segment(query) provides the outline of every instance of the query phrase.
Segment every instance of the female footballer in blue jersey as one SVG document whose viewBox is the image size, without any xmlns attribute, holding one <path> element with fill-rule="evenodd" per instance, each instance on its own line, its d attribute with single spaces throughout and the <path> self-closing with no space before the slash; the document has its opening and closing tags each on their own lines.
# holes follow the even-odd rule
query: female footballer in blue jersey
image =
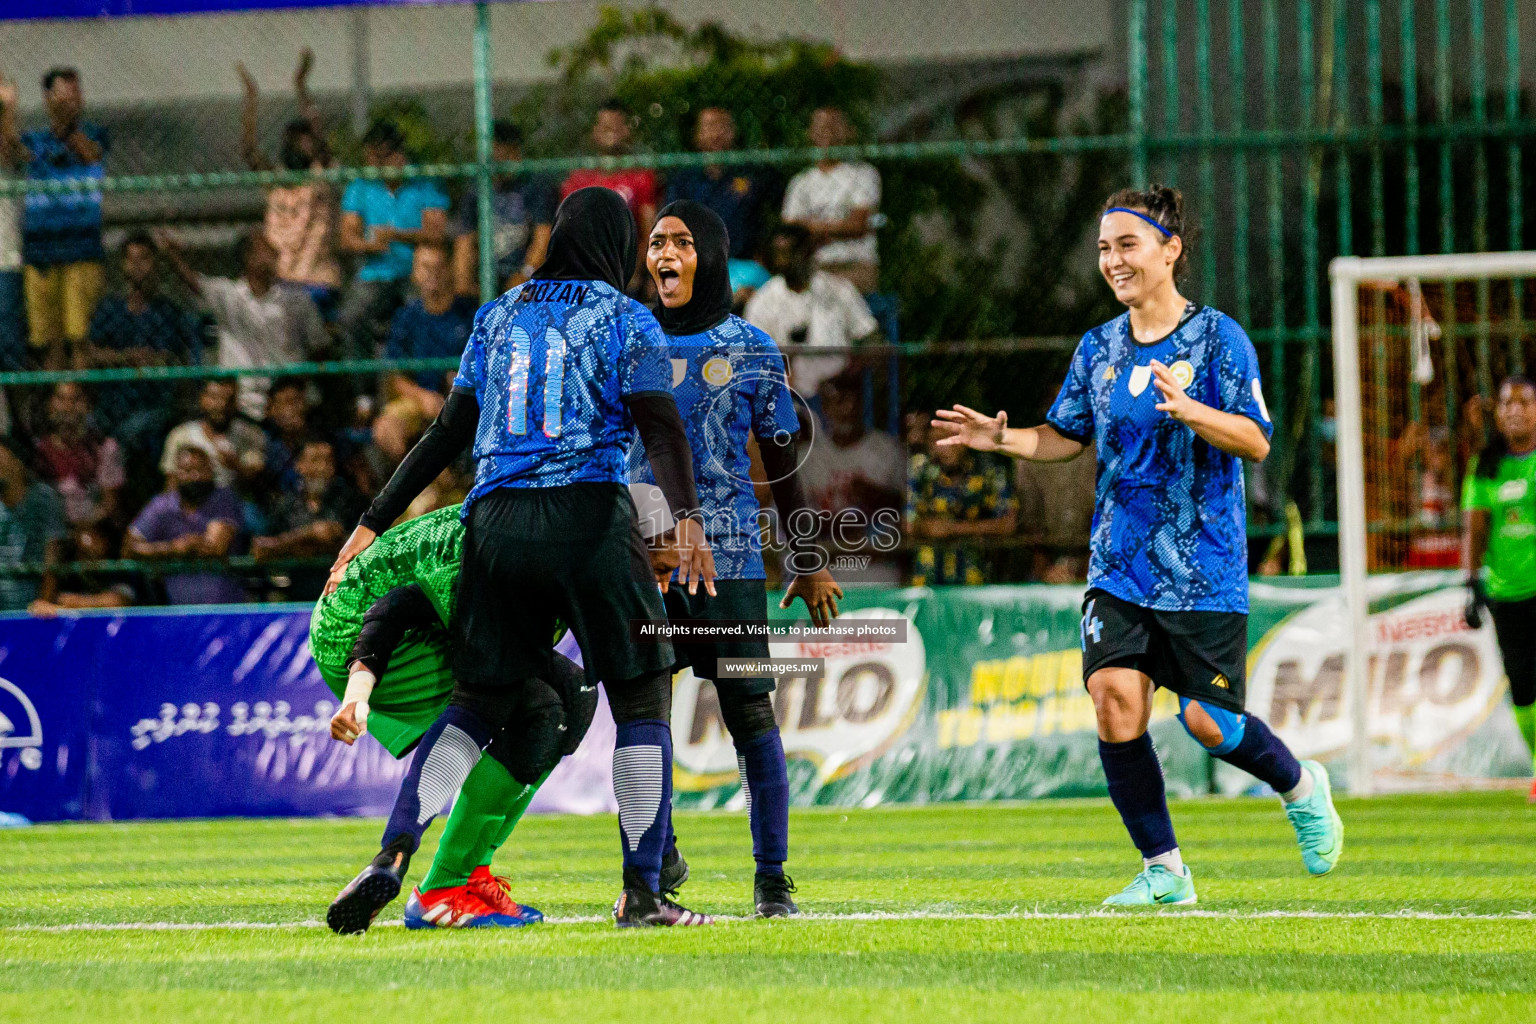
<svg viewBox="0 0 1536 1024">
<path fill-rule="evenodd" d="M 637 643 L 630 634 L 631 622 L 664 620 L 665 611 L 626 482 L 626 456 L 636 432 L 644 439 L 655 476 L 675 516 L 678 575 L 685 588 L 713 593 L 714 566 L 701 523 L 688 439 L 671 392 L 665 338 L 651 313 L 621 291 L 633 272 L 638 250 L 634 221 L 620 195 L 606 188 L 573 191 L 557 210 L 545 262 L 530 280 L 481 308 L 443 411 L 370 506 L 333 566 L 330 587 L 340 580 L 347 564 L 403 513 L 412 499 L 472 442 L 476 482 L 464 504 L 465 533 L 452 630 L 454 689 L 447 708 L 421 738 L 374 859 L 333 901 L 327 919 L 340 932 L 361 931 L 396 894 L 426 828 L 513 715 L 559 714 L 533 679 L 548 678 L 549 644 L 557 619 L 568 625 L 580 645 L 589 683 L 602 682 L 617 727 L 612 775 L 619 812 L 623 888 L 613 912 L 618 926 L 699 925 L 711 920 L 668 901 L 659 890 L 663 849 L 670 827 L 672 760 L 670 721 L 672 648 L 669 642 Z"/>
<path fill-rule="evenodd" d="M 932 425 L 946 435 L 940 442 L 1042 461 L 1065 461 L 1096 441 L 1097 485 L 1088 585 L 1081 626 L 1084 680 L 1095 704 L 1101 759 L 1111 798 L 1143 859 L 1144 869 L 1109 905 L 1191 904 L 1197 901 L 1191 871 L 1182 861 L 1167 807 L 1162 770 L 1147 728 L 1156 685 L 1178 694 L 1183 727 L 1211 754 L 1252 774 L 1280 793 L 1308 871 L 1317 876 L 1332 870 L 1342 850 L 1343 832 L 1323 766 L 1298 760 L 1258 717 L 1244 713 L 1248 598 L 1243 460 L 1262 461 L 1268 454 L 1272 423 L 1263 399 L 1256 352 L 1242 328 L 1225 314 L 1186 299 L 1175 285 L 1186 261 L 1182 196 L 1173 188 L 1157 186 L 1112 195 L 1101 213 L 1099 270 L 1128 312 L 1084 335 L 1046 425 L 1009 429 L 1005 411 L 992 418 L 963 406 L 938 411 Z"/>
<path fill-rule="evenodd" d="M 759 507 L 750 476 L 749 446 L 755 438 L 781 522 L 791 524 L 809 506 L 797 475 L 796 440 L 799 424 L 782 356 L 768 335 L 732 314 L 728 233 L 722 218 L 708 208 L 685 199 L 666 206 L 647 240 L 647 265 L 661 299 L 655 315 L 666 335 L 673 372 L 673 394 L 689 438 L 702 513 L 718 576 L 715 594 L 688 594 L 680 587 L 668 587 L 664 600 L 669 619 L 766 620 L 766 575 L 760 545 Z M 759 917 L 780 917 L 796 913 L 793 882 L 782 870 L 787 857 L 789 788 L 785 755 L 771 699 L 773 679 L 720 679 L 718 658 L 768 658 L 767 641 L 757 639 L 710 642 L 674 641 L 678 666 L 714 683 L 723 719 L 735 747 L 749 815 L 755 863 L 754 906 Z M 818 627 L 837 615 L 841 589 L 825 568 L 806 558 L 805 572 L 793 577 L 781 606 L 801 597 Z M 681 885 L 675 842 L 668 842 L 662 883 Z M 629 462 L 643 481 L 651 478 L 643 443 L 634 445 Z"/>
</svg>

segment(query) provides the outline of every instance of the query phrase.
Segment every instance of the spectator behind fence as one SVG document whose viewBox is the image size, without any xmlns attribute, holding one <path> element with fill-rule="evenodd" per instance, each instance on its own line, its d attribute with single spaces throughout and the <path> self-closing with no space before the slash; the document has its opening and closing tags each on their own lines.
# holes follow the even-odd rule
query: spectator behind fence
<svg viewBox="0 0 1536 1024">
<path fill-rule="evenodd" d="M 278 252 L 277 279 L 304 287 L 326 320 L 333 318 L 342 280 L 335 250 L 338 213 L 335 192 L 330 182 L 310 181 L 299 184 L 272 187 L 267 191 L 264 224 L 266 236 Z M 334 165 L 319 109 L 309 94 L 307 85 L 314 58 L 312 49 L 304 47 L 293 79 L 300 117 L 286 123 L 277 164 L 285 171 L 323 170 Z M 244 89 L 242 112 L 242 152 L 251 170 L 273 170 L 273 164 L 259 148 L 257 133 L 259 87 L 242 62 L 235 65 Z"/>
<path fill-rule="evenodd" d="M 335 454 L 331 441 L 311 437 L 302 444 L 297 462 L 297 484 L 282 491 L 275 502 L 270 520 L 271 535 L 258 537 L 252 543 L 252 553 L 257 559 L 296 558 L 330 556 L 335 554 L 363 511 L 366 503 L 344 478 L 338 475 Z M 296 568 L 287 575 L 291 581 L 286 597 L 293 600 L 313 600 L 319 597 L 328 576 L 328 569 L 323 566 L 315 568 Z"/>
<path fill-rule="evenodd" d="M 76 364 L 83 368 L 120 368 L 200 363 L 201 359 L 201 331 L 193 313 L 160 294 L 159 252 L 151 235 L 137 230 L 129 235 L 120 249 L 121 273 L 125 288 L 123 295 L 108 294 L 99 301 L 89 327 L 87 343 L 76 349 Z M 128 446 L 135 449 L 160 440 L 170 426 L 170 388 L 164 384 L 132 383 L 108 383 L 98 391 L 97 407 L 101 423 Z"/>
<path fill-rule="evenodd" d="M 20 456 L 8 441 L 0 441 L 0 611 L 21 611 L 40 596 L 40 578 L 36 575 L 10 575 L 2 571 L 25 565 L 39 565 L 58 561 L 60 542 L 68 535 L 63 502 L 52 488 L 33 477 Z"/>
<path fill-rule="evenodd" d="M 920 541 L 914 551 L 910 583 L 915 586 L 950 585 L 978 585 L 992 581 L 992 560 L 983 545 L 985 539 L 1011 536 L 1018 521 L 1009 467 L 993 456 L 954 446 L 935 447 L 927 437 L 921 447 L 909 456 L 907 488 L 907 525 L 910 536 Z"/>
<path fill-rule="evenodd" d="M 386 354 L 391 358 L 459 358 L 473 328 L 477 306 L 473 300 L 455 296 L 446 253 L 440 246 L 423 246 L 418 249 L 412 277 L 421 295 L 398 311 L 393 321 Z M 385 404 L 373 426 L 373 440 L 390 462 L 398 462 L 441 409 L 453 370 L 390 374 L 385 383 Z"/>
<path fill-rule="evenodd" d="M 823 381 L 841 372 L 849 363 L 846 355 L 810 356 L 794 354 L 803 348 L 844 347 L 875 339 L 878 325 L 859 291 L 848 281 L 813 266 L 814 243 L 809 233 L 798 225 L 785 225 L 774 234 L 769 257 L 776 275 L 760 287 L 748 302 L 743 317 L 770 335 L 790 359 L 791 384 L 801 395 L 814 396 Z"/>
<path fill-rule="evenodd" d="M 67 570 L 55 566 L 44 573 L 39 588 L 39 596 L 28 604 L 28 613 L 38 617 L 53 617 L 62 612 L 92 609 L 130 607 L 137 601 L 133 585 L 120 576 L 115 579 L 90 566 L 78 566 Z M 61 561 L 90 563 L 112 557 L 112 549 L 102 530 L 88 529 L 71 535 L 61 544 L 59 557 Z"/>
<path fill-rule="evenodd" d="M 168 235 L 161 236 L 161 247 L 185 284 L 213 313 L 217 326 L 219 366 L 237 368 L 267 366 L 299 362 L 319 356 L 330 342 L 315 304 L 304 289 L 276 280 L 277 252 L 261 231 L 250 230 L 241 234 L 236 253 L 244 274 L 238 280 L 199 274 L 189 266 L 178 242 Z M 238 386 L 240 412 L 258 421 L 264 416 L 271 378 L 242 375 Z"/>
<path fill-rule="evenodd" d="M 113 523 L 117 518 L 126 475 L 122 453 L 116 440 L 103 434 L 92 421 L 90 400 L 82 384 L 62 381 L 52 389 L 47 406 L 47 430 L 35 440 L 34 464 L 42 480 L 54 488 L 63 500 L 67 523 L 73 535 Z"/>
<path fill-rule="evenodd" d="M 24 201 L 23 244 L 26 301 L 32 357 L 58 369 L 66 363 L 66 346 L 85 339 L 89 321 L 103 287 L 103 265 L 101 197 L 100 191 L 70 191 L 58 193 L 29 193 Z M 108 135 L 100 126 L 83 121 L 84 104 L 79 74 L 74 68 L 52 68 L 43 77 L 41 86 L 50 127 L 17 134 L 14 117 L 5 119 L 6 133 L 0 137 L 0 157 L 13 168 L 25 167 L 28 178 L 43 181 L 105 177 L 104 158 L 109 148 Z"/>
<path fill-rule="evenodd" d="M 828 429 L 818 431 L 799 472 L 811 506 L 829 514 L 823 521 L 823 539 L 834 557 L 846 554 L 871 560 L 862 568 L 847 564 L 836 574 L 840 582 L 871 583 L 899 583 L 901 572 L 894 551 L 900 539 L 901 512 L 905 508 L 906 456 L 902 445 L 887 433 L 867 429 L 862 404 L 862 380 L 856 372 L 847 372 L 823 381 L 818 394 Z"/>
<path fill-rule="evenodd" d="M 15 370 L 23 368 L 27 349 L 25 334 L 22 240 L 23 202 L 22 197 L 0 197 L 0 370 Z M 17 118 L 19 89 L 15 82 L 0 73 L 0 184 L 12 178 L 12 163 L 5 140 L 19 137 Z"/>
<path fill-rule="evenodd" d="M 729 167 L 719 164 L 708 164 L 701 167 L 680 168 L 669 175 L 666 203 L 684 199 L 695 201 L 711 209 L 722 218 L 728 229 L 731 281 L 732 288 L 739 301 L 746 301 L 746 293 L 760 286 L 768 276 L 756 261 L 761 238 L 763 208 L 774 182 L 767 172 L 753 167 Z M 737 141 L 736 126 L 731 112 L 723 107 L 711 106 L 700 110 L 694 128 L 693 145 L 700 154 L 733 151 Z"/>
<path fill-rule="evenodd" d="M 338 318 L 346 358 L 368 358 L 376 355 L 375 325 L 387 319 L 403 299 L 412 266 L 413 246 L 423 242 L 441 243 L 446 237 L 448 198 L 435 182 L 418 178 L 410 181 L 358 179 L 349 184 L 342 196 L 339 240 L 341 251 L 363 257 L 362 265 L 344 293 Z M 365 161 L 369 167 L 384 169 L 404 167 L 407 163 L 403 138 L 395 125 L 378 121 L 363 138 Z"/>
<path fill-rule="evenodd" d="M 290 377 L 279 380 L 274 386 L 269 396 L 266 419 L 263 428 L 266 436 L 264 466 L 261 487 L 262 495 L 271 504 L 281 492 L 298 486 L 300 481 L 297 463 L 301 449 L 314 433 L 311 423 L 309 385 L 302 378 Z"/>
<path fill-rule="evenodd" d="M 783 222 L 800 224 L 810 232 L 817 247 L 817 265 L 850 281 L 863 295 L 875 292 L 878 286 L 878 263 L 875 219 L 881 199 L 881 178 L 877 169 L 865 162 L 848 162 L 828 158 L 794 176 L 786 189 L 782 210 Z M 807 138 L 812 147 L 824 148 L 846 145 L 852 140 L 852 129 L 843 110 L 828 106 L 813 111 Z"/>
<path fill-rule="evenodd" d="M 213 468 L 213 478 L 217 487 L 226 488 L 259 480 L 265 469 L 266 435 L 253 424 L 236 416 L 236 385 L 230 379 L 212 379 L 204 384 L 198 399 L 200 417 L 183 423 L 172 430 L 166 439 L 159 468 L 168 478 L 175 474 L 177 452 L 186 447 L 196 448 L 206 453 Z"/>
<path fill-rule="evenodd" d="M 125 557 L 144 560 L 184 560 L 225 557 L 237 553 L 242 534 L 242 508 L 234 492 L 215 483 L 215 465 L 206 450 L 188 444 L 176 450 L 168 489 L 154 497 L 130 524 L 123 546 Z M 243 602 L 247 598 L 239 581 L 223 571 L 205 570 L 167 574 L 163 580 L 170 604 L 215 604 Z"/>
<path fill-rule="evenodd" d="M 562 182 L 559 193 L 562 200 L 576 190 L 587 187 L 605 187 L 617 192 L 625 201 L 636 221 L 639 233 L 638 264 L 633 285 L 644 270 L 646 244 L 655 221 L 660 185 L 656 172 L 648 168 L 629 168 L 614 170 L 588 168 L 573 170 Z M 630 115 L 621 102 L 609 99 L 597 112 L 589 137 L 592 150 L 600 156 L 624 156 L 630 152 L 633 138 Z"/>
<path fill-rule="evenodd" d="M 550 182 L 538 176 L 520 173 L 494 179 L 492 197 L 492 242 L 497 288 L 506 290 L 527 279 L 545 259 L 555 211 L 556 193 Z M 471 188 L 466 191 L 452 229 L 455 285 L 458 293 L 479 300 L 479 279 L 478 192 Z M 499 163 L 521 160 L 522 133 L 517 125 L 499 119 L 493 126 L 493 159 Z"/>
</svg>

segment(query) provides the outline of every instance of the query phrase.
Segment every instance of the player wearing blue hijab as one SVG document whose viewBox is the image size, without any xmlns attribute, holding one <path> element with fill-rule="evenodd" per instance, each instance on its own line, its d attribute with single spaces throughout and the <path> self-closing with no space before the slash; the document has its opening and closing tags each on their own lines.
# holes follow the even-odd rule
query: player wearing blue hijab
<svg viewBox="0 0 1536 1024">
<path fill-rule="evenodd" d="M 667 336 L 673 395 L 688 434 L 704 523 L 718 573 L 716 594 L 692 594 L 668 586 L 664 600 L 670 619 L 756 621 L 767 619 L 766 575 L 760 545 L 759 507 L 750 476 L 750 445 L 758 445 L 780 519 L 793 534 L 795 521 L 801 520 L 801 534 L 813 532 L 813 519 L 797 476 L 796 440 L 799 424 L 781 353 L 765 333 L 732 314 L 728 230 L 719 216 L 701 204 L 682 199 L 663 208 L 647 242 L 647 267 L 658 289 L 657 319 Z M 718 658 L 767 658 L 768 643 L 760 639 L 674 643 L 679 668 L 691 667 L 697 677 L 713 681 L 736 752 L 749 815 L 755 863 L 754 906 L 759 917 L 796 914 L 793 883 L 782 868 L 787 857 L 789 789 L 785 755 L 771 700 L 774 680 L 719 678 Z M 801 597 L 817 626 L 836 616 L 842 591 L 811 550 L 798 546 L 790 561 L 805 572 L 793 577 L 781 607 Z M 663 884 L 680 885 L 687 875 L 673 842 L 668 842 Z M 630 462 L 641 481 L 651 478 L 643 444 L 635 444 Z"/>
<path fill-rule="evenodd" d="M 1183 726 L 1209 753 L 1254 775 L 1280 794 L 1310 874 L 1331 871 L 1342 850 L 1343 828 L 1333 805 L 1327 772 L 1315 761 L 1300 762 L 1258 717 L 1244 713 L 1248 598 L 1243 459 L 1259 462 L 1267 456 L 1272 425 L 1262 394 L 1256 351 L 1241 327 L 1226 315 L 1182 297 L 1174 281 L 1185 260 L 1182 199 L 1174 188 L 1154 187 L 1118 192 L 1104 206 L 1099 235 L 1100 271 L 1128 312 L 1084 335 L 1046 425 L 1009 429 L 1005 412 L 991 418 L 963 406 L 939 411 L 932 425 L 947 435 L 939 441 L 1041 461 L 1066 461 L 1096 442 L 1097 488 L 1088 584 L 1081 627 L 1084 681 L 1095 703 L 1102 761 L 1111 797 L 1143 859 L 1143 870 L 1125 890 L 1104 900 L 1109 905 L 1192 904 L 1197 900 L 1191 872 L 1183 863 L 1168 811 L 1160 762 L 1147 730 L 1154 686 L 1177 693 Z"/>
</svg>

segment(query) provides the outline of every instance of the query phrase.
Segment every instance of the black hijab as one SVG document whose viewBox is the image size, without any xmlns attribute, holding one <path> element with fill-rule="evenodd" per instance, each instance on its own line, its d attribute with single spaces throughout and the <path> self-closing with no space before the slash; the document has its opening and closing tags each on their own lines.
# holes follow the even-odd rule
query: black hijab
<svg viewBox="0 0 1536 1024">
<path fill-rule="evenodd" d="M 572 192 L 558 207 L 552 229 L 546 259 L 532 277 L 541 280 L 587 280 L 602 281 L 619 290 L 624 290 L 635 270 L 638 249 L 637 230 L 632 216 L 624 200 L 617 192 L 603 187 L 587 187 Z"/>
<path fill-rule="evenodd" d="M 657 216 L 657 224 L 665 217 L 675 217 L 681 220 L 693 235 L 697 261 L 691 299 L 681 307 L 669 308 L 659 302 L 655 311 L 656 318 L 667 335 L 684 336 L 704 333 L 724 321 L 731 314 L 733 298 L 729 277 L 729 239 L 725 223 L 712 209 L 690 200 L 678 200 L 664 207 Z"/>
</svg>

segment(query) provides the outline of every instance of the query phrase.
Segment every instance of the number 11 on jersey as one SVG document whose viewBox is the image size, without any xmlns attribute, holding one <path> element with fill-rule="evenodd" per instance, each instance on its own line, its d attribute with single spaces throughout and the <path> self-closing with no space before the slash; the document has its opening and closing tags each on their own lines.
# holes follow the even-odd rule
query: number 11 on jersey
<svg viewBox="0 0 1536 1024">
<path fill-rule="evenodd" d="M 507 423 L 509 433 L 523 436 L 527 431 L 526 415 L 533 339 L 521 326 L 511 329 L 512 351 L 509 372 Z M 546 346 L 543 429 L 546 436 L 552 438 L 559 437 L 561 432 L 565 357 L 567 346 L 566 338 L 552 326 L 545 330 Z"/>
</svg>

